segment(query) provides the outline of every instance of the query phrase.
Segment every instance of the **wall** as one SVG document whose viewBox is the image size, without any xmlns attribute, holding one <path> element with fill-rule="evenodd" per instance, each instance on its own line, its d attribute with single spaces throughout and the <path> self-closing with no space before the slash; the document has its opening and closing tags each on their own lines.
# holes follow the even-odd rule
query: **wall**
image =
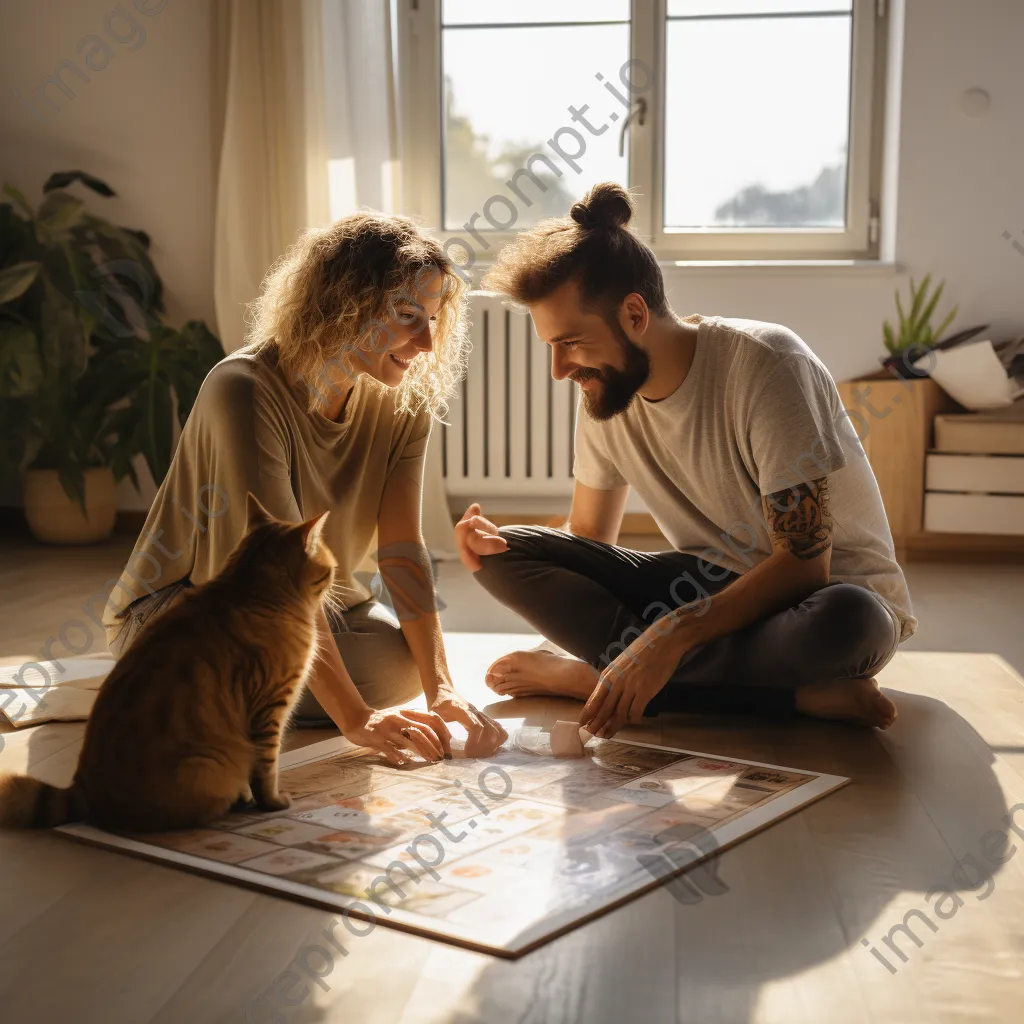
<svg viewBox="0 0 1024 1024">
<path fill-rule="evenodd" d="M 83 191 L 91 207 L 117 223 L 146 230 L 153 239 L 152 254 L 165 284 L 168 320 L 177 325 L 190 318 L 200 318 L 215 326 L 212 290 L 212 237 L 214 184 L 214 154 L 211 123 L 211 6 L 208 0 L 72 0 L 4 0 L 0 6 L 0 180 L 17 185 L 34 205 L 40 200 L 42 184 L 52 170 L 83 169 L 105 180 L 119 195 L 106 200 Z M 35 114 L 25 103 L 62 61 L 71 61 L 89 77 L 85 82 L 68 68 L 61 77 L 73 94 L 70 98 L 51 84 L 44 92 L 53 102 L 34 102 Z M 153 493 L 151 484 L 141 497 L 125 482 L 119 495 L 121 508 L 146 508 Z M 0 504 L 14 503 L 13 495 L 1 494 Z"/>
</svg>

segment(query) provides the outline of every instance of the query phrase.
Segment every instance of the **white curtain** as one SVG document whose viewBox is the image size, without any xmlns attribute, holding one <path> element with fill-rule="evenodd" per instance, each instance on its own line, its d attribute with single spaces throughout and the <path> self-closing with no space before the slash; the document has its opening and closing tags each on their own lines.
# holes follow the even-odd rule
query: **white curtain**
<svg viewBox="0 0 1024 1024">
<path fill-rule="evenodd" d="M 394 70 L 391 4 L 386 0 L 325 0 L 323 10 L 323 40 L 331 219 L 336 219 L 365 207 L 387 213 L 398 213 L 399 168 L 396 93 Z"/>
<path fill-rule="evenodd" d="M 214 293 L 219 332 L 227 352 L 243 344 L 245 306 L 257 296 L 265 272 L 303 229 L 324 224 L 364 207 L 397 214 L 400 179 L 391 2 L 387 0 L 216 0 L 215 24 L 221 140 L 219 151 L 214 247 Z M 454 537 L 441 469 L 439 429 L 435 429 L 428 451 L 424 485 L 423 532 L 428 547 L 437 559 L 454 557 Z"/>
<path fill-rule="evenodd" d="M 244 341 L 246 305 L 257 296 L 265 272 L 306 227 L 328 223 L 330 217 L 326 151 L 322 50 L 320 43 L 321 0 L 217 0 L 215 22 L 215 39 L 223 133 L 219 151 L 214 241 L 214 294 L 219 331 L 226 351 L 236 350 Z"/>
</svg>

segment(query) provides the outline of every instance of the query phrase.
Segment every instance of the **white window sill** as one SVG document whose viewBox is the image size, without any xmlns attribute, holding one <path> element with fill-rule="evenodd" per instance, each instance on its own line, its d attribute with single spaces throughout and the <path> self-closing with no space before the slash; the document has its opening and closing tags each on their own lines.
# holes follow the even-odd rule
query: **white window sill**
<svg viewBox="0 0 1024 1024">
<path fill-rule="evenodd" d="M 700 276 L 709 276 L 717 274 L 731 276 L 762 276 L 766 273 L 792 277 L 807 276 L 868 277 L 893 278 L 906 272 L 905 266 L 889 261 L 845 259 L 827 260 L 662 260 L 658 263 L 663 272 L 674 275 L 693 273 Z M 480 260 L 473 265 L 472 272 L 476 291 L 482 277 L 492 265 L 491 261 Z"/>
<path fill-rule="evenodd" d="M 791 275 L 803 274 L 826 275 L 846 275 L 892 277 L 904 272 L 903 267 L 895 262 L 872 260 L 838 259 L 834 260 L 693 260 L 659 261 L 662 270 L 683 271 L 693 271 L 703 275 L 717 273 L 733 275 L 737 273 L 763 274 L 769 272 Z"/>
</svg>

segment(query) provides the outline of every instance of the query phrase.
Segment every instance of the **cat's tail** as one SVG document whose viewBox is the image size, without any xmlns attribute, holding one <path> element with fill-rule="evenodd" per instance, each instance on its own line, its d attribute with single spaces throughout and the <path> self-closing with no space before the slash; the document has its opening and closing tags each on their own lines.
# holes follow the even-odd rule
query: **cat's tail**
<svg viewBox="0 0 1024 1024">
<path fill-rule="evenodd" d="M 81 820 L 85 817 L 85 804 L 81 793 L 74 787 L 62 789 L 29 777 L 9 774 L 0 776 L 0 828 L 46 828 Z"/>
</svg>

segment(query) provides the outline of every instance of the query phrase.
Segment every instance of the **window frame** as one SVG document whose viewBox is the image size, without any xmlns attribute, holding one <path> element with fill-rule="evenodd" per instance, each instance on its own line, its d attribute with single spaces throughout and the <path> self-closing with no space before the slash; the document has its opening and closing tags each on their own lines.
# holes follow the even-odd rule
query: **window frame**
<svg viewBox="0 0 1024 1024">
<path fill-rule="evenodd" d="M 853 0 L 849 149 L 845 229 L 663 229 L 662 224 L 665 171 L 665 54 L 668 0 L 631 0 L 630 57 L 653 70 L 656 87 L 643 92 L 649 106 L 643 127 L 633 121 L 628 133 L 630 186 L 638 202 L 634 226 L 663 263 L 764 261 L 768 262 L 878 260 L 880 252 L 880 206 L 888 15 L 885 0 Z M 476 238 L 464 230 L 443 230 L 443 94 L 441 32 L 441 0 L 394 0 L 398 82 L 403 212 L 422 219 L 457 258 L 468 243 L 472 246 L 471 265 L 485 264 L 517 233 L 480 229 Z"/>
</svg>

